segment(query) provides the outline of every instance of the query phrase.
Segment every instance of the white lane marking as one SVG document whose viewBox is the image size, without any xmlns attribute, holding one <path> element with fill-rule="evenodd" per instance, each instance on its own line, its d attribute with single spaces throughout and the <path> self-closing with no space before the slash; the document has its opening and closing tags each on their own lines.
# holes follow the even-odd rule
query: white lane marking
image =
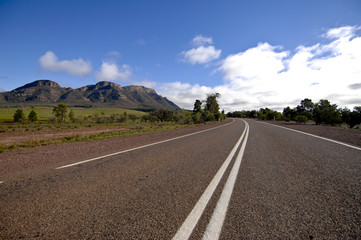
<svg viewBox="0 0 361 240">
<path fill-rule="evenodd" d="M 247 126 L 247 123 L 243 120 L 246 124 L 246 126 L 241 136 L 228 156 L 212 180 L 188 216 L 176 234 L 171 240 L 184 240 L 189 238 L 194 228 L 195 227 L 204 211 L 205 208 L 214 192 L 218 185 L 228 166 L 236 152 L 245 134 Z"/>
<path fill-rule="evenodd" d="M 356 149 L 361 151 L 361 148 L 348 144 L 334 140 L 323 137 L 308 133 L 293 129 L 276 125 L 268 123 L 262 122 L 258 122 L 261 123 L 266 124 L 277 127 L 285 129 L 299 133 L 310 136 L 324 140 L 339 144 L 345 146 Z"/>
<path fill-rule="evenodd" d="M 239 153 L 236 159 L 231 171 L 217 204 L 210 221 L 204 234 L 202 240 L 218 240 L 220 236 L 222 228 L 226 215 L 231 197 L 237 177 L 243 156 L 247 142 L 249 133 L 249 127 L 247 123 L 247 131 L 242 145 Z"/>
<path fill-rule="evenodd" d="M 130 149 L 125 150 L 102 156 L 78 162 L 66 165 L 56 168 L 57 169 L 61 169 L 70 167 L 82 164 L 93 161 L 109 157 L 120 154 L 136 150 L 152 146 L 163 143 L 187 137 L 201 133 L 212 130 L 222 127 L 224 127 L 228 125 L 233 123 L 235 121 L 233 118 L 232 122 L 219 126 L 212 128 L 204 130 L 189 134 L 173 138 L 157 142 L 141 146 Z"/>
</svg>

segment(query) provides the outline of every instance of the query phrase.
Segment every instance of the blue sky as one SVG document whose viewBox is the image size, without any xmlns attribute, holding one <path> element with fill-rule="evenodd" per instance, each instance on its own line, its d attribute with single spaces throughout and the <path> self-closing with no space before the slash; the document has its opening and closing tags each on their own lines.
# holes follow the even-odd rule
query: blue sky
<svg viewBox="0 0 361 240">
<path fill-rule="evenodd" d="M 295 107 L 303 98 L 310 98 L 315 101 L 326 98 L 342 107 L 352 107 L 361 104 L 361 1 L 356 0 L 282 1 L 148 1 L 55 1 L 8 1 L 0 0 L 0 88 L 7 91 L 39 79 L 50 79 L 65 87 L 76 88 L 103 80 L 115 82 L 123 86 L 136 84 L 154 88 L 159 93 L 185 108 L 193 108 L 194 99 L 204 99 L 208 93 L 217 92 L 221 93 L 220 106 L 227 111 L 268 107 L 279 110 L 287 106 Z"/>
</svg>

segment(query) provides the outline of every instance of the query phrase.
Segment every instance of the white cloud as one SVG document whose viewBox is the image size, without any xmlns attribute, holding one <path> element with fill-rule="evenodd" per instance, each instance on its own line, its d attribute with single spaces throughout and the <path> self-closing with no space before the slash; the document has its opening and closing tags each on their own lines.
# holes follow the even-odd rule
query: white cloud
<svg viewBox="0 0 361 240">
<path fill-rule="evenodd" d="M 141 81 L 133 81 L 132 84 L 134 85 L 145 86 L 143 87 L 154 88 L 157 84 L 157 82 L 151 81 L 147 79 L 145 79 Z"/>
<path fill-rule="evenodd" d="M 109 51 L 106 55 L 107 57 L 114 58 L 121 58 L 121 54 L 117 51 Z"/>
<path fill-rule="evenodd" d="M 212 38 L 208 37 L 205 37 L 201 35 L 197 35 L 197 36 L 193 38 L 192 42 L 192 46 L 193 45 L 197 47 L 210 44 L 213 44 L 213 42 Z"/>
<path fill-rule="evenodd" d="M 216 50 L 214 46 L 210 46 L 204 47 L 206 46 L 199 46 L 201 47 L 191 49 L 187 51 L 183 51 L 182 53 L 184 56 L 184 60 L 189 63 L 193 64 L 204 64 L 208 63 L 213 60 L 218 59 L 221 53 L 221 50 Z"/>
<path fill-rule="evenodd" d="M 208 46 L 206 45 L 213 44 L 213 42 L 212 38 L 201 36 L 203 35 L 199 35 L 195 37 L 194 37 L 192 41 L 192 45 L 196 46 L 195 47 L 187 51 L 183 51 L 181 54 L 183 55 L 183 60 L 194 65 L 195 64 L 206 64 L 210 62 L 219 58 L 221 53 L 221 50 L 217 50 L 214 46 Z"/>
<path fill-rule="evenodd" d="M 123 81 L 127 82 L 131 81 L 132 72 L 132 68 L 128 65 L 124 64 L 122 66 L 118 66 L 115 62 L 103 61 L 102 66 L 101 64 L 100 70 L 96 75 L 96 79 L 99 81 L 114 81 L 118 82 Z"/>
<path fill-rule="evenodd" d="M 166 83 L 161 85 L 158 90 L 161 95 L 166 97 L 177 104 L 179 107 L 187 109 L 193 109 L 194 103 L 196 99 L 202 100 L 205 99 L 207 94 L 212 93 L 212 88 L 204 86 L 201 86 L 197 84 L 196 85 L 192 85 L 188 83 L 174 82 L 170 82 L 172 83 Z"/>
<path fill-rule="evenodd" d="M 91 74 L 92 73 L 92 69 L 90 61 L 86 61 L 81 58 L 71 60 L 67 60 L 59 61 L 56 55 L 51 51 L 47 51 L 44 55 L 39 58 L 39 62 L 42 69 L 42 70 L 46 71 L 57 72 L 64 72 L 70 75 L 77 76 L 86 76 Z"/>
<path fill-rule="evenodd" d="M 127 84 L 144 86 L 150 88 L 154 88 L 157 84 L 156 82 L 145 79 L 141 81 L 135 80 L 133 74 L 133 69 L 130 65 L 124 64 L 120 66 L 114 61 L 108 59 L 108 60 L 103 61 L 98 72 L 95 75 L 96 80 L 99 81 L 109 81 L 116 82 L 119 84 Z"/>
<path fill-rule="evenodd" d="M 220 107 L 230 111 L 267 107 L 281 111 L 285 106 L 295 107 L 303 98 L 311 98 L 315 103 L 321 99 L 327 99 L 341 107 L 351 108 L 361 105 L 361 91 L 359 87 L 361 76 L 361 36 L 356 34 L 360 27 L 354 26 L 348 26 L 329 30 L 323 36 L 329 43 L 320 43 L 310 46 L 299 46 L 293 51 L 287 51 L 278 46 L 273 46 L 267 43 L 261 43 L 257 46 L 238 53 L 232 54 L 225 58 L 217 69 L 223 76 L 223 84 L 212 88 L 178 82 L 165 84 L 161 93 L 184 108 L 192 109 L 195 99 L 204 99 L 207 93 L 217 92 L 221 94 Z M 199 58 L 194 49 L 186 60 L 192 63 L 205 63 L 207 58 Z"/>
<path fill-rule="evenodd" d="M 328 30 L 326 34 L 322 35 L 326 38 L 333 39 L 345 38 L 349 38 L 355 35 L 355 32 L 360 29 L 360 27 L 352 26 L 343 26 L 345 27 L 333 28 Z"/>
<path fill-rule="evenodd" d="M 284 58 L 285 58 L 290 54 L 287 52 L 276 52 L 276 50 L 281 48 L 272 46 L 267 43 L 260 43 L 257 47 L 249 49 L 247 51 L 228 56 L 223 62 L 219 70 L 223 72 L 225 79 L 232 81 L 238 81 L 239 79 L 243 79 L 247 80 L 252 79 L 256 80 L 261 79 L 268 78 L 272 77 L 276 75 L 285 68 Z"/>
</svg>

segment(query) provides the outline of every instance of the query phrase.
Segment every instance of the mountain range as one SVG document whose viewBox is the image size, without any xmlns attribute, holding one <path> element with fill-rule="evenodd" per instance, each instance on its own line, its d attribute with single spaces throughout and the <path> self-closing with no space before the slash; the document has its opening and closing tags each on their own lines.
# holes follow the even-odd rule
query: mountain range
<svg viewBox="0 0 361 240">
<path fill-rule="evenodd" d="M 59 103 L 64 103 L 70 106 L 89 107 L 98 107 L 102 106 L 141 110 L 146 111 L 150 111 L 158 109 L 164 109 L 175 110 L 180 109 L 178 106 L 166 98 L 157 94 L 154 89 L 148 88 L 141 86 L 127 86 L 123 87 L 114 83 L 105 81 L 99 82 L 94 85 L 89 85 L 75 89 L 62 87 L 56 82 L 49 80 L 38 80 L 8 92 L 0 92 L 0 107 L 23 106 L 53 106 Z"/>
</svg>

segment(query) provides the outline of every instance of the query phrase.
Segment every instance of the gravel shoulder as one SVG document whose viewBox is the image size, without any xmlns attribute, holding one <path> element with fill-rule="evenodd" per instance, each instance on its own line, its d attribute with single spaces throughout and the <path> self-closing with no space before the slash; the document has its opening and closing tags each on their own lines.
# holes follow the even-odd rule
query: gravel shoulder
<svg viewBox="0 0 361 240">
<path fill-rule="evenodd" d="M 108 127 L 101 127 L 88 129 L 86 128 L 80 129 L 49 131 L 43 131 L 39 133 L 29 132 L 18 132 L 14 133 L 8 132 L 0 134 L 0 144 L 8 145 L 16 143 L 21 143 L 33 141 L 37 141 L 55 139 L 59 139 L 63 137 L 80 135 L 78 136 L 88 136 L 94 134 L 104 133 L 116 131 L 122 131 L 134 129 L 134 127 L 130 126 L 120 126 L 118 127 L 112 126 Z"/>
<path fill-rule="evenodd" d="M 312 125 L 292 123 L 287 122 L 267 121 L 269 123 L 289 128 L 308 133 L 327 138 L 331 139 L 350 144 L 356 146 L 361 147 L 361 130 L 357 129 L 347 129 L 339 127 L 335 127 L 318 125 Z"/>
<path fill-rule="evenodd" d="M 80 161 L 128 149 L 163 140 L 176 137 L 214 127 L 220 125 L 230 123 L 231 118 L 220 123 L 212 124 L 166 131 L 129 136 L 111 138 L 86 142 L 65 143 L 29 148 L 18 149 L 10 151 L 6 151 L 0 154 L 0 181 L 6 180 L 6 178 L 15 174 L 20 174 L 30 172 L 34 170 L 40 170 L 43 168 L 47 169 L 62 166 L 74 162 L 75 160 Z"/>
</svg>

